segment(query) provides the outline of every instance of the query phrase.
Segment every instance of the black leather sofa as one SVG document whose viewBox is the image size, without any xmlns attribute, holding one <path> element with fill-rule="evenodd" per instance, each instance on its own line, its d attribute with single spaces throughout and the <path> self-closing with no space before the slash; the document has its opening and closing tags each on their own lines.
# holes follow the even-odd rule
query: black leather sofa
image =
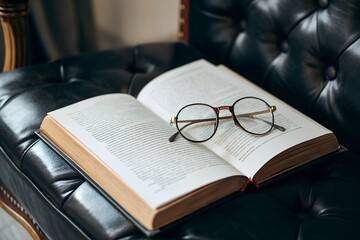
<svg viewBox="0 0 360 240">
<path fill-rule="evenodd" d="M 89 97 L 110 92 L 126 92 L 136 95 L 147 82 L 162 72 L 200 58 L 205 58 L 215 63 L 225 64 L 335 132 L 340 142 L 348 150 L 315 163 L 259 189 L 235 196 L 229 200 L 191 218 L 154 238 L 159 239 L 360 239 L 360 24 L 360 2 L 356 0 L 283 0 L 274 1 L 258 0 L 192 0 L 190 4 L 189 27 L 184 30 L 189 42 L 147 44 L 70 57 L 44 64 L 29 66 L 0 74 L 0 168 L 1 192 L 9 202 L 31 218 L 34 226 L 40 229 L 49 239 L 147 239 L 143 234 L 59 156 L 48 148 L 34 133 L 47 112 Z"/>
</svg>

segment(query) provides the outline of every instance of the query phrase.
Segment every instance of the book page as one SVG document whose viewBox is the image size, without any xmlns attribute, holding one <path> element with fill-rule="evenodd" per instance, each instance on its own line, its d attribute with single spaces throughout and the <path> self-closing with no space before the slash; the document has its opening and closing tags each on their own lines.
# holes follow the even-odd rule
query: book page
<svg viewBox="0 0 360 240">
<path fill-rule="evenodd" d="M 331 132 L 304 115 L 295 110 L 245 79 L 227 70 L 223 67 L 219 68 L 203 60 L 199 60 L 166 73 L 160 76 L 145 86 L 138 96 L 138 100 L 145 105 L 164 120 L 167 121 L 172 117 L 176 116 L 178 111 L 185 105 L 193 103 L 205 103 L 214 106 L 220 106 L 231 105 L 238 99 L 247 96 L 253 96 L 261 98 L 271 105 L 275 105 L 278 109 L 274 112 L 275 118 L 275 123 L 285 128 L 285 132 L 275 129 L 268 134 L 263 136 L 258 136 L 247 133 L 233 123 L 233 121 L 221 122 L 216 133 L 209 141 L 199 144 L 207 147 L 241 171 L 249 177 L 252 178 L 259 169 L 269 160 L 280 152 L 303 141 Z M 177 139 L 172 144 L 176 145 L 179 144 Z M 173 130 L 175 133 L 176 129 L 174 126 Z"/>
<path fill-rule="evenodd" d="M 186 141 L 180 141 L 176 144 L 170 144 L 167 140 L 173 129 L 129 95 L 125 94 L 110 94 L 89 99 L 49 113 L 54 119 L 67 129 L 96 155 L 121 178 L 151 206 L 155 209 L 183 195 L 212 182 L 229 176 L 240 175 L 237 170 L 201 145 L 194 145 Z"/>
</svg>

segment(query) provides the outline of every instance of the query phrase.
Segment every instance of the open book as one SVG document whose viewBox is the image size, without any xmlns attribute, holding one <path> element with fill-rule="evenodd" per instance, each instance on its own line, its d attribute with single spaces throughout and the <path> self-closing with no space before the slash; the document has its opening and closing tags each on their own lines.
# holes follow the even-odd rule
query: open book
<svg viewBox="0 0 360 240">
<path fill-rule="evenodd" d="M 337 150 L 339 145 L 333 133 L 258 87 L 224 67 L 216 67 L 203 60 L 199 60 L 168 72 L 158 77 L 145 86 L 136 99 L 128 94 L 109 94 L 88 99 L 49 113 L 43 120 L 39 132 L 65 154 L 116 202 L 139 223 L 149 230 L 156 230 L 205 206 L 244 188 L 249 180 L 260 184 L 278 175 Z M 275 123 L 284 127 L 285 131 L 275 129 L 263 136 L 249 134 L 231 122 L 227 124 L 220 124 L 216 134 L 209 140 L 203 143 L 193 143 L 179 136 L 174 142 L 169 142 L 169 137 L 178 130 L 169 124 L 169 120 L 184 106 L 190 103 L 201 102 L 216 106 L 231 105 L 235 100 L 245 96 L 256 96 L 275 106 Z"/>
</svg>

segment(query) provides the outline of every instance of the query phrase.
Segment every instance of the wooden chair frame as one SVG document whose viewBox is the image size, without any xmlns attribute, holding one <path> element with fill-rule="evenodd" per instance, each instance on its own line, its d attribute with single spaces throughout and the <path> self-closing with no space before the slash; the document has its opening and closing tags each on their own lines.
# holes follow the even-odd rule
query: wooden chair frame
<svg viewBox="0 0 360 240">
<path fill-rule="evenodd" d="M 0 21 L 2 28 L 4 39 L 4 44 L 5 52 L 4 63 L 2 71 L 9 71 L 19 67 L 25 66 L 28 64 L 29 46 L 29 23 L 28 19 L 29 15 L 29 0 L 0 0 Z M 11 192 L 0 180 L 0 206 L 16 220 L 27 230 L 33 239 L 45 240 L 47 237 L 33 218 L 26 211 L 16 199 Z M 178 39 L 187 42 L 189 29 L 188 31 L 189 12 L 190 0 L 180 0 L 179 19 L 179 24 Z"/>
<path fill-rule="evenodd" d="M 27 64 L 29 38 L 28 30 L 29 32 L 28 21 L 28 0 L 0 0 L 0 20 L 4 37 L 5 55 L 4 63 L 2 71 L 8 71 L 14 69 L 14 68 L 23 66 Z"/>
<path fill-rule="evenodd" d="M 178 39 L 183 41 L 186 42 L 188 41 L 189 37 L 189 15 L 190 1 L 192 0 L 181 0 L 180 3 L 179 23 Z"/>
</svg>

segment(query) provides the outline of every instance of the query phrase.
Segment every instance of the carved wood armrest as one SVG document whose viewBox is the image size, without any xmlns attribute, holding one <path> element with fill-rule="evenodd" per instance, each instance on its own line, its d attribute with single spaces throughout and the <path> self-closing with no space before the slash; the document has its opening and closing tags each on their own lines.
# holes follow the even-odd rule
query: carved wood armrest
<svg viewBox="0 0 360 240">
<path fill-rule="evenodd" d="M 4 65 L 2 71 L 8 71 L 14 69 L 14 68 L 23 66 L 27 64 L 28 54 L 29 38 L 28 15 L 28 0 L 0 0 L 0 20 L 4 37 L 5 53 Z"/>
<path fill-rule="evenodd" d="M 9 190 L 5 187 L 1 181 L 0 182 L 0 208 L 2 208 L 12 217 L 21 224 L 23 225 L 23 226 L 28 232 L 34 240 L 48 240 L 47 236 L 45 234 L 40 228 L 38 224 L 35 221 L 26 211 L 15 198 Z"/>
</svg>

